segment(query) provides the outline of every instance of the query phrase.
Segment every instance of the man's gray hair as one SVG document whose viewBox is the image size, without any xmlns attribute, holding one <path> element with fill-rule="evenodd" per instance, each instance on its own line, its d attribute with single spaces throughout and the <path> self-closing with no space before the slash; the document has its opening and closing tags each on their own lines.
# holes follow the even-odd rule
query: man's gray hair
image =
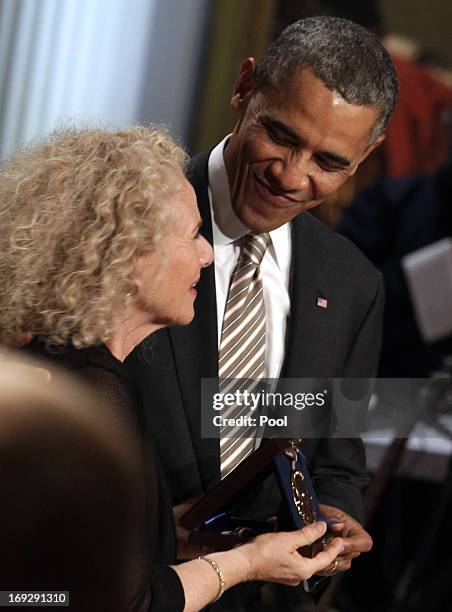
<svg viewBox="0 0 452 612">
<path fill-rule="evenodd" d="M 255 91 L 258 91 L 267 86 L 282 87 L 297 69 L 308 67 L 331 91 L 336 91 L 350 104 L 373 107 L 379 111 L 380 115 L 372 135 L 373 142 L 383 133 L 396 105 L 398 94 L 398 81 L 395 67 L 389 54 L 375 35 L 361 26 L 345 19 L 321 16 L 297 21 L 286 28 L 269 48 L 256 69 Z"/>
</svg>

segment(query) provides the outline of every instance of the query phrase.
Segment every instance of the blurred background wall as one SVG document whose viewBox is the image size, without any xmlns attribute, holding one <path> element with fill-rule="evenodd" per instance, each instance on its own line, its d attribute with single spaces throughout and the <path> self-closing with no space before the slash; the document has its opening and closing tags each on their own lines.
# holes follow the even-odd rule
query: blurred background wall
<svg viewBox="0 0 452 612">
<path fill-rule="evenodd" d="M 162 121 L 172 125 L 183 138 L 188 131 L 200 62 L 207 16 L 209 12 L 208 0 L 0 0 L 0 158 L 4 159 L 18 143 L 48 132 L 58 123 L 70 121 L 116 128 L 138 122 Z"/>
<path fill-rule="evenodd" d="M 452 3 L 442 0 L 381 0 L 381 6 L 383 17 L 391 31 L 413 38 L 419 42 L 420 46 L 428 48 L 436 52 L 439 56 L 443 56 L 452 63 L 452 38 L 451 34 L 452 24 Z"/>
<path fill-rule="evenodd" d="M 71 120 L 114 127 L 140 122 L 160 121 L 172 126 L 194 153 L 213 144 L 232 128 L 234 119 L 229 110 L 229 98 L 235 75 L 242 59 L 249 55 L 260 57 L 268 44 L 287 23 L 303 16 L 328 12 L 328 5 L 346 6 L 346 13 L 379 4 L 381 21 L 386 33 L 403 35 L 402 52 L 412 56 L 421 54 L 445 75 L 452 64 L 452 4 L 436 0 L 365 0 L 330 2 L 312 0 L 0 0 L 0 159 L 5 158 L 19 142 L 49 131 L 59 122 Z"/>
</svg>

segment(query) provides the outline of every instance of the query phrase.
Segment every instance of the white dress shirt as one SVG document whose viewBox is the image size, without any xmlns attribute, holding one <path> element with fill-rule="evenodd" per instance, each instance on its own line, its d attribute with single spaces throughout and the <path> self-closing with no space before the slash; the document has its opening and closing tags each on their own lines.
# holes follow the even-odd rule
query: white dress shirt
<svg viewBox="0 0 452 612">
<path fill-rule="evenodd" d="M 237 217 L 232 207 L 228 181 L 223 155 L 224 147 L 229 137 L 229 135 L 212 150 L 208 161 L 209 197 L 212 220 L 217 312 L 218 334 L 218 346 L 220 345 L 222 324 L 231 275 L 239 257 L 240 247 L 237 241 L 250 231 Z M 261 275 L 266 313 L 266 347 L 265 378 L 279 378 L 284 355 L 285 337 L 288 316 L 290 311 L 289 283 L 291 256 L 291 235 L 290 224 L 285 224 L 270 232 L 272 242 L 265 254 L 261 264 Z"/>
</svg>

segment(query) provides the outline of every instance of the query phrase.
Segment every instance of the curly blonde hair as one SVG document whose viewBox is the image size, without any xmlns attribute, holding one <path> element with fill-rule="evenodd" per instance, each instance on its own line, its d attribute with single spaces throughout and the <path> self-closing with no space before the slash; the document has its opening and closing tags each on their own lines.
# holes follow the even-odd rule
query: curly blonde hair
<svg viewBox="0 0 452 612">
<path fill-rule="evenodd" d="M 19 151 L 0 169 L 0 341 L 9 342 L 25 331 L 46 335 L 49 344 L 60 345 L 70 343 L 78 347 L 88 346 L 108 339 L 123 317 L 124 307 L 132 302 L 139 288 L 133 277 L 137 257 L 151 251 L 167 232 L 174 213 L 166 203 L 182 185 L 176 174 L 185 171 L 188 157 L 162 128 L 137 126 L 113 133 L 98 129 L 56 131 L 43 145 Z"/>
</svg>

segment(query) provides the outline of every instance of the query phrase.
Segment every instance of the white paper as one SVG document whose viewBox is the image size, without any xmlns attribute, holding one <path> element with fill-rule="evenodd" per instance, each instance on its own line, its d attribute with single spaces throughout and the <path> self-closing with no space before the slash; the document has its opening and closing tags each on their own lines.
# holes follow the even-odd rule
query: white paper
<svg viewBox="0 0 452 612">
<path fill-rule="evenodd" d="M 452 239 L 446 238 L 405 256 L 402 260 L 402 267 L 405 273 L 418 325 L 423 338 L 428 343 L 442 339 L 452 334 Z"/>
</svg>

